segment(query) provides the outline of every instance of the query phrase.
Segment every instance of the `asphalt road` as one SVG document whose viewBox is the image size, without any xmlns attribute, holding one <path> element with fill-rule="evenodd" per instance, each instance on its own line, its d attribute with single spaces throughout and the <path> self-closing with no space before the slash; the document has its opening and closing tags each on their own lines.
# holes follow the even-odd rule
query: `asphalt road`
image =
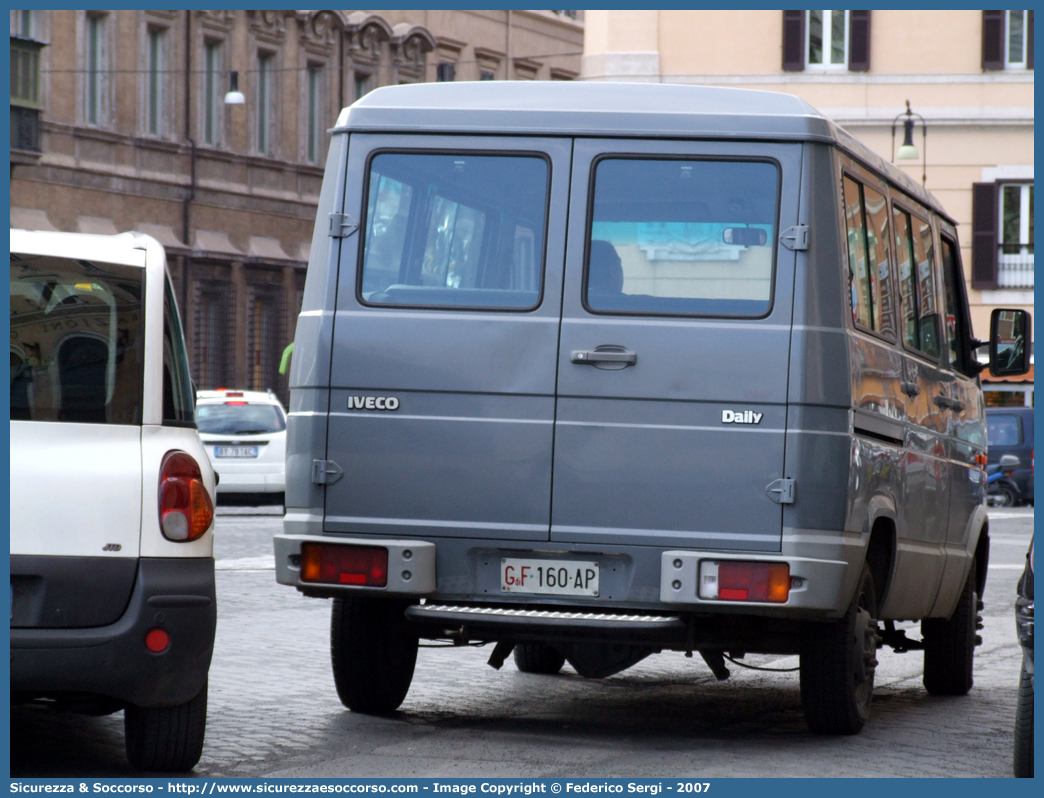
<svg viewBox="0 0 1044 798">
<path fill-rule="evenodd" d="M 1015 587 L 1033 529 L 1033 508 L 991 512 L 992 553 L 986 595 L 984 643 L 976 652 L 975 688 L 964 698 L 933 698 L 921 686 L 922 655 L 882 650 L 870 722 L 858 737 L 833 738 L 813 736 L 803 723 L 797 672 L 773 673 L 735 669 L 729 681 L 718 683 L 701 660 L 678 653 L 659 654 L 612 678 L 587 682 L 568 667 L 556 677 L 520 674 L 509 661 L 500 672 L 486 666 L 489 648 L 422 648 L 410 694 L 394 717 L 378 718 L 352 714 L 338 703 L 330 670 L 328 644 L 330 602 L 306 598 L 273 582 L 271 537 L 282 526 L 280 517 L 244 508 L 221 509 L 216 540 L 219 621 L 215 655 L 211 671 L 207 741 L 196 776 L 266 776 L 532 777 L 543 776 L 1010 776 L 1013 726 L 1020 659 L 1013 618 Z M 11 711 L 11 776 L 133 776 L 123 754 L 122 714 L 98 718 L 60 714 L 22 706 Z M 797 657 L 747 656 L 750 663 L 773 668 L 796 667 Z"/>
</svg>

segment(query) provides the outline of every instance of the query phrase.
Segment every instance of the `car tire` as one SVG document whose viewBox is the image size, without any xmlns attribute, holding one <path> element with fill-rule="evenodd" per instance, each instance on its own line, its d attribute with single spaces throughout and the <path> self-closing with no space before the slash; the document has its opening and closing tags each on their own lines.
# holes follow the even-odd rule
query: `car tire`
<svg viewBox="0 0 1044 798">
<path fill-rule="evenodd" d="M 876 618 L 877 608 L 875 587 L 869 567 L 864 564 L 851 606 L 842 619 L 831 623 L 811 623 L 806 625 L 802 637 L 800 657 L 800 689 L 806 722 L 812 731 L 819 734 L 857 734 L 863 727 L 868 717 L 873 689 L 874 674 L 877 663 L 876 654 L 880 641 Z"/>
<path fill-rule="evenodd" d="M 378 715 L 391 713 L 401 705 L 407 695 L 413 676 L 419 642 L 416 632 L 403 613 L 408 604 L 399 601 L 376 599 L 368 597 L 345 597 L 334 599 L 331 624 L 331 655 L 334 679 L 339 698 L 344 706 L 355 712 Z"/>
<path fill-rule="evenodd" d="M 543 643 L 520 643 L 515 646 L 513 653 L 515 664 L 518 670 L 524 673 L 551 675 L 558 674 L 564 665 L 565 657 L 555 649 Z"/>
<path fill-rule="evenodd" d="M 206 728 L 207 710 L 207 686 L 205 682 L 203 687 L 195 697 L 186 703 L 168 707 L 146 707 L 126 706 L 124 720 L 126 752 L 129 761 L 136 770 L 160 772 L 183 772 L 191 770 L 199 761 L 203 747 Z"/>
<path fill-rule="evenodd" d="M 1028 672 L 1024 661 L 1020 677 L 1016 715 L 1014 738 L 1014 776 L 1020 778 L 1033 778 L 1033 726 L 1034 674 Z"/>
<path fill-rule="evenodd" d="M 974 651 L 977 640 L 977 628 L 980 605 L 976 591 L 977 581 L 976 564 L 973 560 L 957 606 L 949 619 L 925 619 L 920 623 L 924 645 L 924 669 L 923 684 L 930 694 L 940 696 L 958 696 L 967 694 L 973 685 L 973 673 Z"/>
</svg>

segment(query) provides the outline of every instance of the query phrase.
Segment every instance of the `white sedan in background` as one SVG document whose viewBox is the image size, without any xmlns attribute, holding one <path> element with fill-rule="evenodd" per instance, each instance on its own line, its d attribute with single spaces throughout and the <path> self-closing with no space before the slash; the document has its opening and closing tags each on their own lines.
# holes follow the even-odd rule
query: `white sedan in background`
<svg viewBox="0 0 1044 798">
<path fill-rule="evenodd" d="M 214 470 L 219 475 L 218 494 L 227 498 L 239 495 L 246 499 L 246 494 L 263 494 L 274 503 L 282 503 L 285 487 L 286 412 L 277 397 L 270 392 L 231 390 L 197 391 L 195 413 L 199 434 Z"/>
</svg>

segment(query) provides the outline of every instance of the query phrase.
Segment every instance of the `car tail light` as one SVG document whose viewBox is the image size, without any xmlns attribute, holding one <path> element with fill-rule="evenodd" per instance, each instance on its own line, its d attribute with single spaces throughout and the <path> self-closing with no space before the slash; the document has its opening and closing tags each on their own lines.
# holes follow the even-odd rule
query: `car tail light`
<svg viewBox="0 0 1044 798">
<path fill-rule="evenodd" d="M 306 543 L 302 545 L 301 578 L 303 582 L 379 587 L 387 586 L 388 568 L 388 549 L 381 547 L 368 547 Z"/>
<path fill-rule="evenodd" d="M 730 561 L 703 561 L 700 565 L 699 598 L 727 601 L 739 601 L 784 603 L 788 600 L 790 587 L 789 564 Z"/>
<path fill-rule="evenodd" d="M 242 391 L 225 391 L 226 398 L 234 398 L 239 397 L 240 399 L 244 395 Z"/>
<path fill-rule="evenodd" d="M 199 538 L 209 529 L 214 517 L 213 504 L 204 484 L 200 467 L 193 457 L 183 451 L 172 451 L 167 453 L 162 463 L 160 481 L 160 526 L 164 537 L 177 542 L 188 542 Z"/>
</svg>

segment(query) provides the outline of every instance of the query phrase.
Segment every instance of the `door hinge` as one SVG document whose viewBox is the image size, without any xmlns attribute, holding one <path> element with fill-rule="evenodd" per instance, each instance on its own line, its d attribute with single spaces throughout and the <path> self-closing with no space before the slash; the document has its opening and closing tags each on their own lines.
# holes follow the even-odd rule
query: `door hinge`
<svg viewBox="0 0 1044 798">
<path fill-rule="evenodd" d="M 335 212 L 329 214 L 329 236 L 335 238 L 348 238 L 358 230 L 358 224 L 352 216 L 344 213 Z"/>
<path fill-rule="evenodd" d="M 809 247 L 809 226 L 804 224 L 799 224 L 788 228 L 781 233 L 779 242 L 792 251 L 806 251 Z"/>
<path fill-rule="evenodd" d="M 314 484 L 323 485 L 329 485 L 338 481 L 343 475 L 343 470 L 334 461 L 328 460 L 312 460 L 312 472 L 311 479 Z"/>
<path fill-rule="evenodd" d="M 766 488 L 766 492 L 770 499 L 779 504 L 793 504 L 795 500 L 796 486 L 795 480 L 791 478 L 783 478 L 772 481 Z"/>
</svg>

